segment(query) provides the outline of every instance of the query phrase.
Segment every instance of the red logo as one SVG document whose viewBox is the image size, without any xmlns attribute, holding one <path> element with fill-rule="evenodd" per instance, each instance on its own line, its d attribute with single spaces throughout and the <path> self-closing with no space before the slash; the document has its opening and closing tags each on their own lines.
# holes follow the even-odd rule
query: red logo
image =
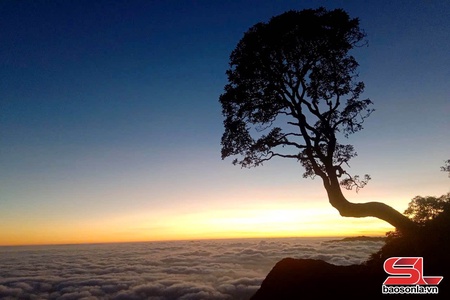
<svg viewBox="0 0 450 300">
<path fill-rule="evenodd" d="M 388 276 L 386 280 L 384 281 L 383 285 L 438 285 L 443 278 L 443 276 L 423 276 L 423 257 L 393 257 L 386 259 L 383 266 L 386 273 L 394 276 Z"/>
</svg>

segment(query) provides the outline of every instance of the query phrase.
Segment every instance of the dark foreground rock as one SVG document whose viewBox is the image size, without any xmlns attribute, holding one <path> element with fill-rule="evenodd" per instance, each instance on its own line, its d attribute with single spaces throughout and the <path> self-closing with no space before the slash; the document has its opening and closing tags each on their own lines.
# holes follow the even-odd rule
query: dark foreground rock
<svg viewBox="0 0 450 300">
<path fill-rule="evenodd" d="M 377 299 L 381 298 L 424 299 L 450 299 L 450 193 L 445 210 L 437 216 L 421 225 L 416 231 L 405 234 L 401 234 L 394 232 L 389 234 L 385 244 L 380 251 L 372 255 L 368 261 L 361 265 L 341 266 L 333 265 L 320 260 L 286 258 L 277 263 L 264 280 L 260 288 L 250 300 L 327 299 L 331 297 L 337 299 L 342 296 L 346 299 Z M 382 294 L 382 284 L 389 275 L 383 271 L 383 263 L 390 257 L 423 257 L 423 265 L 422 276 L 444 276 L 438 287 L 438 294 L 418 294 L 414 295 L 408 294 Z"/>
<path fill-rule="evenodd" d="M 385 277 L 381 272 L 373 272 L 367 267 L 362 265 L 340 266 L 330 264 L 321 260 L 286 258 L 277 263 L 262 283 L 261 287 L 250 300 L 289 299 L 317 299 L 318 297 L 337 296 L 347 296 L 351 295 L 364 297 L 381 294 L 381 284 Z"/>
<path fill-rule="evenodd" d="M 386 298 L 427 299 L 431 298 L 436 299 L 446 299 L 450 293 L 448 282 L 450 278 L 445 278 L 445 274 L 426 274 L 426 266 L 425 269 L 425 275 L 444 275 L 444 279 L 439 286 L 439 295 L 382 295 L 382 284 L 388 275 L 383 270 L 381 264 L 376 267 L 367 265 L 336 266 L 321 260 L 305 259 L 299 259 L 285 258 L 276 264 L 264 280 L 260 288 L 250 300 L 254 300 L 325 299 L 324 297 L 350 297 L 350 299 L 371 299 Z"/>
</svg>

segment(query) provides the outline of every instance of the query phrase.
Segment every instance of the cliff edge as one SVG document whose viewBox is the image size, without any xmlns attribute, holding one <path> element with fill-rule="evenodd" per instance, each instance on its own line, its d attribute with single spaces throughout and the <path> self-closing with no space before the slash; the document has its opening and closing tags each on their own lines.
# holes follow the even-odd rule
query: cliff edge
<svg viewBox="0 0 450 300">
<path fill-rule="evenodd" d="M 369 295 L 379 295 L 381 290 L 381 284 L 386 277 L 382 272 L 377 272 L 368 266 L 362 265 L 339 266 L 331 264 L 321 260 L 285 258 L 276 264 L 264 280 L 260 288 L 250 300 L 289 299 L 317 299 L 318 297 L 355 296 L 367 297 Z"/>
</svg>

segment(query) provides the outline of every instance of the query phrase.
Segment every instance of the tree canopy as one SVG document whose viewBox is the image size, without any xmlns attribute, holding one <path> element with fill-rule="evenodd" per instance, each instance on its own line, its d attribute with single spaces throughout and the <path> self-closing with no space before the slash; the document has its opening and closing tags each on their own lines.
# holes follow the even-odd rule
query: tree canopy
<svg viewBox="0 0 450 300">
<path fill-rule="evenodd" d="M 370 108 L 372 102 L 368 99 L 359 99 L 365 87 L 362 81 L 356 81 L 358 64 L 353 56 L 349 55 L 349 50 L 358 45 L 363 45 L 365 34 L 359 27 L 359 19 L 352 19 L 342 10 L 327 11 L 322 8 L 316 10 L 290 11 L 273 18 L 267 23 L 259 23 L 249 29 L 232 53 L 230 59 L 230 68 L 227 72 L 229 82 L 225 87 L 225 93 L 219 98 L 223 108 L 225 131 L 222 140 L 222 158 L 239 154 L 243 159 L 235 159 L 234 163 L 246 167 L 258 166 L 274 157 L 292 158 L 300 161 L 305 168 L 305 177 L 331 173 L 346 177 L 340 182 L 347 188 L 363 186 L 357 177 L 353 177 L 344 170 L 351 158 L 357 155 L 352 145 L 338 143 L 336 134 L 341 133 L 346 136 L 362 129 L 364 120 L 374 110 Z"/>
<path fill-rule="evenodd" d="M 450 159 L 449 159 L 444 162 L 444 166 L 441 167 L 441 171 L 449 173 L 448 174 L 450 178 Z"/>
<path fill-rule="evenodd" d="M 219 99 L 222 106 L 225 130 L 222 139 L 222 158 L 235 157 L 233 163 L 246 167 L 256 167 L 275 157 L 287 158 L 299 161 L 304 168 L 304 177 L 319 176 L 322 180 L 330 202 L 344 216 L 360 217 L 375 216 L 387 221 L 397 227 L 408 228 L 413 222 L 387 205 L 377 202 L 354 204 L 346 200 L 341 191 L 341 186 L 350 189 L 363 187 L 371 177 L 367 175 L 362 179 L 347 172 L 349 161 L 357 155 L 353 145 L 342 143 L 342 139 L 363 129 L 364 120 L 373 112 L 371 99 L 361 99 L 365 84 L 357 79 L 357 60 L 349 53 L 352 48 L 365 45 L 365 33 L 359 26 L 359 19 L 350 17 L 345 11 L 338 9 L 329 11 L 324 8 L 287 12 L 272 18 L 266 23 L 257 23 L 246 32 L 230 56 L 230 67 L 227 71 L 228 83 Z"/>
<path fill-rule="evenodd" d="M 418 196 L 412 199 L 404 213 L 412 219 L 415 223 L 423 224 L 434 219 L 439 215 L 446 210 L 449 211 L 450 209 L 450 192 L 449 194 L 443 195 L 439 197 L 427 196 L 426 197 Z"/>
</svg>

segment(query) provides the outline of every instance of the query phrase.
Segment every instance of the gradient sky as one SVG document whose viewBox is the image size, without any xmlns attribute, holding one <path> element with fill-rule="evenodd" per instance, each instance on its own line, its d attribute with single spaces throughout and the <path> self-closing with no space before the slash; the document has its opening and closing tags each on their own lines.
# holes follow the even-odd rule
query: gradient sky
<svg viewBox="0 0 450 300">
<path fill-rule="evenodd" d="M 372 175 L 372 182 L 358 193 L 345 193 L 352 202 L 382 201 L 402 211 L 415 195 L 440 195 L 449 192 L 450 180 L 439 168 L 450 155 L 450 2 L 443 1 L 35 1 L 0 1 L 0 245 L 185 239 L 206 238 L 283 236 L 324 236 L 381 234 L 392 228 L 387 223 L 371 218 L 360 219 L 342 218 L 328 203 L 320 180 L 302 179 L 302 168 L 293 161 L 278 159 L 254 169 L 242 169 L 220 159 L 220 139 L 223 132 L 221 110 L 218 100 L 225 84 L 229 55 L 245 31 L 254 24 L 290 9 L 316 8 L 321 5 L 330 8 L 343 8 L 353 17 L 359 17 L 369 39 L 369 47 L 358 48 L 353 52 L 360 64 L 360 77 L 366 84 L 365 96 L 374 100 L 376 112 L 365 122 L 365 130 L 349 138 L 360 155 L 352 161 L 350 172 Z"/>
</svg>

